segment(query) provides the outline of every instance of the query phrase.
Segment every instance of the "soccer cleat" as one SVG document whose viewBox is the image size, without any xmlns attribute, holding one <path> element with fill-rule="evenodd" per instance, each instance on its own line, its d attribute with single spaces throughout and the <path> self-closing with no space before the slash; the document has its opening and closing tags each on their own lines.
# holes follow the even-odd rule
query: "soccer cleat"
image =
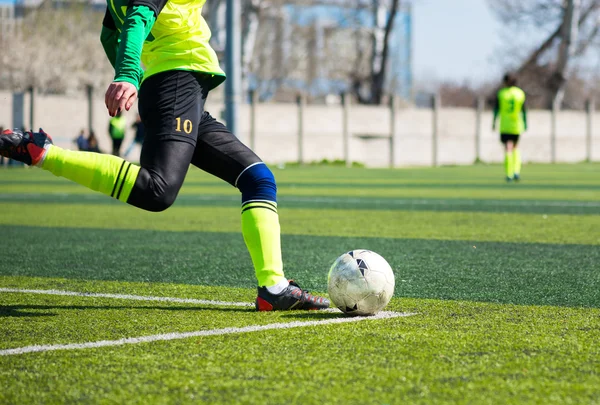
<svg viewBox="0 0 600 405">
<path fill-rule="evenodd" d="M 257 311 L 301 310 L 316 310 L 329 308 L 330 304 L 329 300 L 325 298 L 311 295 L 308 291 L 302 290 L 293 280 L 289 280 L 289 286 L 280 294 L 271 294 L 266 287 L 258 287 L 258 295 L 255 303 Z"/>
<path fill-rule="evenodd" d="M 51 137 L 41 129 L 36 133 L 28 131 L 24 133 L 17 129 L 13 130 L 7 129 L 0 133 L 0 155 L 14 160 L 22 162 L 28 165 L 37 165 L 43 159 L 46 149 L 53 143 Z"/>
<path fill-rule="evenodd" d="M 507 183 L 509 183 L 513 181 L 513 178 L 508 176 L 505 178 L 505 179 Z"/>
<path fill-rule="evenodd" d="M 515 182 L 516 182 L 520 180 L 520 174 L 515 173 L 513 178 Z"/>
</svg>

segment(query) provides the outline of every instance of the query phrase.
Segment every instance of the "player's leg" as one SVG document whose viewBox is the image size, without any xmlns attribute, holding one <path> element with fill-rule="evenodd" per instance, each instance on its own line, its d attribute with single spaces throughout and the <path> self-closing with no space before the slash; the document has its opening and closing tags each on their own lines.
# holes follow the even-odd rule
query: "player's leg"
<svg viewBox="0 0 600 405">
<path fill-rule="evenodd" d="M 38 132 L 24 132 L 16 130 L 5 130 L 0 136 L 0 154 L 26 164 L 39 167 L 52 173 L 57 176 L 63 177 L 89 188 L 120 200 L 126 201 L 141 167 L 132 165 L 120 158 L 113 155 L 63 149 L 52 144 L 52 138 L 42 130 Z"/>
<path fill-rule="evenodd" d="M 123 156 L 125 157 L 123 158 L 128 158 L 129 155 L 133 150 L 136 143 L 135 141 L 132 141 L 126 149 Z"/>
<path fill-rule="evenodd" d="M 505 153 L 504 163 L 506 180 L 509 182 L 513 180 L 514 174 L 513 158 L 512 157 L 514 142 L 509 134 L 501 134 L 501 141 L 504 145 Z"/>
<path fill-rule="evenodd" d="M 118 139 L 114 138 L 112 140 L 112 155 L 116 156 L 120 156 L 120 149 L 122 141 L 122 139 Z"/>
<path fill-rule="evenodd" d="M 142 167 L 127 202 L 132 205 L 151 211 L 161 211 L 169 207 L 175 200 L 185 178 L 196 147 L 197 129 L 207 92 L 203 89 L 193 73 L 184 71 L 169 71 L 154 75 L 145 80 L 140 92 L 139 111 L 146 133 L 140 157 L 140 163 Z"/>
<path fill-rule="evenodd" d="M 145 116 L 148 117 L 149 137 L 148 147 L 144 149 L 140 167 L 113 155 L 66 150 L 53 145 L 50 137 L 42 131 L 35 133 L 6 130 L 0 136 L 0 154 L 44 169 L 94 190 L 149 211 L 161 211 L 171 205 L 179 191 L 195 149 L 196 132 L 178 134 L 176 117 L 191 121 L 190 126 L 195 126 L 199 120 L 199 112 L 198 101 L 201 97 L 201 90 L 193 75 L 186 72 L 166 72 L 154 76 L 145 81 L 140 90 L 140 108 L 145 107 Z"/>
<path fill-rule="evenodd" d="M 241 211 L 242 233 L 253 263 L 259 288 L 255 308 L 262 311 L 296 309 L 321 309 L 329 307 L 329 301 L 325 298 L 313 296 L 304 291 L 294 282 L 289 283 L 284 274 L 281 252 L 279 219 L 277 210 L 276 185 L 273 174 L 257 155 L 236 138 L 227 128 L 205 112 L 199 127 L 197 147 L 191 163 L 197 167 L 224 180 L 240 190 L 241 194 Z"/>
<path fill-rule="evenodd" d="M 520 136 L 519 135 L 515 135 L 513 150 L 512 159 L 513 163 L 514 179 L 515 181 L 519 181 L 521 177 L 520 175 L 521 171 L 521 167 L 522 165 L 520 149 L 518 144 Z"/>
<path fill-rule="evenodd" d="M 121 149 L 123 142 L 124 139 L 122 138 L 120 139 L 118 139 L 116 143 L 116 156 L 121 156 Z"/>
</svg>

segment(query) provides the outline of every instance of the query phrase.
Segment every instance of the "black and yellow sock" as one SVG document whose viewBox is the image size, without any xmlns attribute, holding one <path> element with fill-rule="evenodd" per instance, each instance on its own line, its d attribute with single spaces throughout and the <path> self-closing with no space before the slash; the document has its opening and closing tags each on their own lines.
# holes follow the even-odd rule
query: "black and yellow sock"
<svg viewBox="0 0 600 405">
<path fill-rule="evenodd" d="M 512 179 L 514 176 L 513 154 L 512 152 L 511 152 L 505 152 L 505 173 L 507 178 Z"/>
<path fill-rule="evenodd" d="M 126 203 L 141 168 L 116 156 L 96 153 L 66 150 L 52 145 L 46 153 L 41 168 L 49 171 L 55 175 L 66 178 L 95 191 L 98 191 Z"/>
<path fill-rule="evenodd" d="M 277 203 L 269 201 L 248 201 L 242 205 L 242 233 L 253 263 L 257 280 L 259 286 L 273 286 L 286 279 L 283 272 L 283 265 L 281 251 L 279 218 L 277 211 Z"/>
<path fill-rule="evenodd" d="M 522 162 L 521 160 L 521 156 L 520 149 L 516 148 L 513 149 L 513 154 L 512 158 L 513 162 L 513 166 L 514 174 L 516 175 L 520 175 Z"/>
</svg>

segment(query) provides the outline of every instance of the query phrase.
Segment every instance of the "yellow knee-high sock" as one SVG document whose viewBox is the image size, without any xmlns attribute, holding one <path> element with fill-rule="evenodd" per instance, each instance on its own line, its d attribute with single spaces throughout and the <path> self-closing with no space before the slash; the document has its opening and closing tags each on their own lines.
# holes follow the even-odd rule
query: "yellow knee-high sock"
<svg viewBox="0 0 600 405">
<path fill-rule="evenodd" d="M 514 171 L 513 160 L 512 152 L 506 152 L 505 155 L 505 169 L 506 177 L 512 179 L 514 175 Z"/>
<path fill-rule="evenodd" d="M 514 174 L 519 175 L 520 175 L 521 167 L 522 161 L 521 163 L 521 158 L 520 149 L 514 147 L 513 152 L 513 160 Z"/>
<path fill-rule="evenodd" d="M 121 201 L 126 202 L 135 183 L 140 167 L 132 164 L 116 156 L 87 152 L 66 150 L 52 145 L 46 152 L 41 168 L 49 171 L 55 175 L 66 178 L 79 184 L 117 199 Z"/>
<path fill-rule="evenodd" d="M 280 228 L 277 210 L 277 206 L 275 202 L 260 201 L 254 201 L 242 204 L 242 233 L 253 263 L 257 280 L 260 287 L 268 287 L 273 286 L 285 279 L 282 260 L 280 238 Z"/>
</svg>

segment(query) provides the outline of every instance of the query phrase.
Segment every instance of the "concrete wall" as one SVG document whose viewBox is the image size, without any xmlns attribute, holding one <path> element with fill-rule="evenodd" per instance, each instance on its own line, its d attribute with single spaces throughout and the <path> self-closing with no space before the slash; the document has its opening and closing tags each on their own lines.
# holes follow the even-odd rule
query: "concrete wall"
<svg viewBox="0 0 600 405">
<path fill-rule="evenodd" d="M 298 161 L 298 107 L 294 104 L 267 104 L 256 105 L 256 132 L 255 151 L 268 163 L 279 163 Z M 349 112 L 350 148 L 350 159 L 374 167 L 388 167 L 390 159 L 390 108 L 352 105 Z M 73 139 L 82 128 L 87 128 L 87 101 L 83 91 L 79 97 L 35 95 L 34 126 L 43 128 L 52 135 L 57 145 L 74 149 Z M 434 160 L 432 142 L 434 116 L 432 110 L 404 108 L 396 111 L 397 139 L 393 152 L 394 166 L 431 165 Z M 343 159 L 342 106 L 307 105 L 304 112 L 304 161 Z M 476 113 L 474 109 L 441 108 L 438 118 L 437 164 L 471 164 L 475 159 Z M 562 111 L 556 116 L 556 162 L 577 162 L 586 159 L 586 112 Z M 530 111 L 528 115 L 530 130 L 522 136 L 522 155 L 525 162 L 551 162 L 551 142 L 552 114 L 548 111 Z M 502 162 L 503 156 L 499 136 L 491 130 L 492 113 L 486 110 L 481 116 L 481 160 L 488 162 Z M 98 92 L 93 99 L 93 126 L 103 150 L 110 151 L 110 140 L 107 133 L 108 119 L 102 93 Z M 0 91 L 0 126 L 12 126 L 12 93 Z M 249 145 L 250 105 L 242 105 L 239 112 L 241 133 L 237 136 Z M 593 125 L 592 160 L 600 160 L 600 113 L 593 113 Z M 224 105 L 221 101 L 209 99 L 206 109 L 219 119 Z M 25 122 L 29 125 L 29 99 L 25 97 Z M 126 114 L 130 125 L 134 120 L 137 109 Z M 123 148 L 127 147 L 133 136 L 133 130 L 129 130 Z M 140 156 L 137 148 L 129 158 L 135 160 Z"/>
</svg>

